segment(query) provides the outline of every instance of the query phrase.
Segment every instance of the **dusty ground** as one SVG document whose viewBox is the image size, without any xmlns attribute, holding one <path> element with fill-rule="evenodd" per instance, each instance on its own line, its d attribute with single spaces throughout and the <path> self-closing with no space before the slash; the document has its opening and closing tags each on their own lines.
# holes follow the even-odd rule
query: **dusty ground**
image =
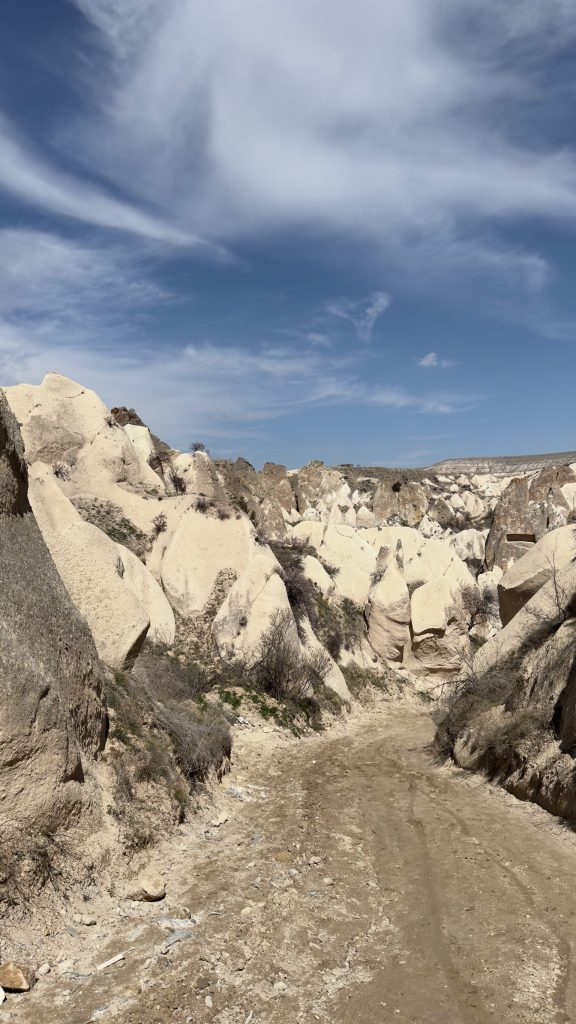
<svg viewBox="0 0 576 1024">
<path fill-rule="evenodd" d="M 118 906 L 116 919 L 86 930 L 78 940 L 74 966 L 59 979 L 52 971 L 29 995 L 9 998 L 0 1017 L 22 1024 L 79 1024 L 108 1019 L 128 1024 L 211 1022 L 222 1024 L 286 1024 L 290 1022 L 477 1024 L 488 1022 L 551 1024 L 576 1020 L 576 973 L 572 971 L 572 946 L 576 931 L 576 837 L 539 808 L 522 804 L 479 779 L 435 764 L 427 749 L 433 729 L 426 711 L 387 705 L 356 717 L 348 729 L 311 740 L 277 746 L 268 757 L 246 756 L 224 783 L 211 819 L 228 818 L 220 827 L 196 821 L 183 832 L 168 877 L 168 895 L 163 904 Z M 157 921 L 166 916 L 197 919 L 190 936 L 163 954 L 158 951 L 170 934 Z M 126 960 L 92 975 L 96 965 L 122 951 Z"/>
</svg>

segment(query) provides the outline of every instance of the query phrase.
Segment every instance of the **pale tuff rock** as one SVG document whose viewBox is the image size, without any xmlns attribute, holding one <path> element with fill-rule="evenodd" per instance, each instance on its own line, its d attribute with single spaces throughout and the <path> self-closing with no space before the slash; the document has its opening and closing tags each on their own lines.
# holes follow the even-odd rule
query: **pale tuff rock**
<svg viewBox="0 0 576 1024">
<path fill-rule="evenodd" d="M 199 451 L 191 454 L 181 453 L 176 455 L 171 459 L 168 471 L 168 480 L 170 476 L 170 469 L 173 469 L 184 482 L 186 493 L 204 496 L 210 499 L 220 501 L 224 500 L 225 494 L 211 459 L 206 452 Z"/>
<path fill-rule="evenodd" d="M 460 559 L 467 564 L 471 571 L 476 570 L 484 564 L 487 531 L 481 531 L 473 529 L 468 529 L 447 538 L 448 542 Z"/>
<path fill-rule="evenodd" d="M 175 619 L 174 612 L 163 590 L 147 567 L 129 550 L 122 545 L 116 544 L 118 560 L 116 566 L 117 571 L 149 618 L 149 628 L 147 636 L 154 643 L 165 645 L 170 645 L 174 642 L 175 634 Z"/>
<path fill-rule="evenodd" d="M 335 583 L 331 576 L 327 573 L 324 567 L 318 559 L 310 555 L 305 555 L 302 560 L 302 567 L 304 574 L 320 591 L 324 597 L 329 597 L 335 590 Z"/>
<path fill-rule="evenodd" d="M 60 488 L 68 498 L 97 498 L 119 507 L 126 518 L 145 534 L 152 532 L 154 518 L 163 510 L 161 500 L 165 493 L 164 483 L 129 438 L 125 428 L 121 427 L 95 393 L 59 374 L 49 373 L 39 386 L 20 385 L 6 389 L 6 396 L 21 426 L 27 464 L 42 462 L 51 467 Z"/>
<path fill-rule="evenodd" d="M 445 576 L 429 581 L 414 591 L 411 600 L 411 616 L 412 628 L 415 635 L 431 632 L 445 633 L 454 608 L 455 602 L 450 581 Z"/>
<path fill-rule="evenodd" d="M 301 625 L 302 637 L 302 653 L 305 658 L 315 654 L 323 655 L 328 668 L 323 680 L 324 685 L 336 693 L 339 698 L 344 701 L 350 701 L 350 693 L 341 669 L 327 653 L 324 647 L 316 637 L 308 620 L 304 619 Z"/>
<path fill-rule="evenodd" d="M 245 568 L 229 591 L 214 620 L 212 630 L 220 655 L 226 660 L 234 660 L 256 651 L 262 635 L 270 626 L 278 613 L 291 613 L 285 587 L 279 575 L 280 567 L 269 548 L 260 547 L 253 550 Z M 300 646 L 295 620 L 289 639 L 296 645 Z"/>
<path fill-rule="evenodd" d="M 144 641 L 150 625 L 150 616 L 137 598 L 121 570 L 129 563 L 130 552 L 126 550 L 120 554 L 118 546 L 96 527 L 84 521 L 60 490 L 50 469 L 40 463 L 30 466 L 30 501 L 43 536 L 61 577 L 72 600 L 88 624 L 101 659 L 112 667 L 123 668 L 133 662 Z M 128 578 L 135 578 L 133 568 Z"/>
<path fill-rule="evenodd" d="M 377 522 L 383 522 L 397 516 L 406 526 L 417 526 L 426 512 L 428 505 L 428 498 L 424 487 L 416 482 L 399 482 L 395 483 L 381 482 L 374 496 L 373 507 L 374 516 Z"/>
<path fill-rule="evenodd" d="M 239 575 L 247 567 L 251 552 L 255 546 L 254 530 L 245 517 L 220 520 L 190 507 L 180 520 L 169 542 L 160 566 L 162 584 L 172 607 L 181 615 L 185 617 L 203 610 L 210 597 L 219 574 L 229 570 Z"/>
<path fill-rule="evenodd" d="M 506 570 L 512 562 L 520 558 L 551 528 L 565 524 L 570 508 L 561 488 L 574 483 L 574 474 L 569 466 L 550 466 L 533 475 L 513 479 L 509 484 L 494 507 L 492 523 L 486 545 L 486 564 L 490 570 L 495 564 Z"/>
<path fill-rule="evenodd" d="M 149 464 L 155 453 L 154 443 L 149 428 L 143 425 L 138 425 L 127 423 L 123 429 L 134 447 L 139 459 Z"/>
<path fill-rule="evenodd" d="M 27 481 L 22 448 L 17 426 L 4 398 L 0 392 L 0 627 L 0 675 L 3 681 L 0 697 L 0 818 L 4 834 L 13 829 L 53 834 L 82 808 L 85 770 L 82 763 L 102 749 L 107 718 L 101 697 L 102 680 L 94 644 L 87 627 L 73 605 L 42 538 L 26 497 Z"/>
<path fill-rule="evenodd" d="M 346 525 L 336 526 L 317 523 L 302 522 L 292 529 L 292 535 L 310 544 L 326 562 L 340 570 L 335 580 L 336 589 L 342 596 L 347 597 L 362 608 L 365 604 L 371 584 L 371 576 L 376 566 L 376 552 L 373 546 L 365 537 L 366 531 L 359 532 Z"/>
<path fill-rule="evenodd" d="M 402 661 L 404 649 L 410 638 L 410 597 L 406 583 L 397 562 L 393 560 L 388 565 L 381 580 L 373 586 L 370 592 L 367 607 L 368 635 L 371 646 L 381 658 L 391 661 Z"/>
<path fill-rule="evenodd" d="M 498 587 L 501 620 L 505 626 L 513 617 L 548 580 L 555 578 L 559 571 L 576 560 L 576 526 L 564 526 L 544 535 L 521 559 L 513 564 L 505 573 Z"/>
</svg>

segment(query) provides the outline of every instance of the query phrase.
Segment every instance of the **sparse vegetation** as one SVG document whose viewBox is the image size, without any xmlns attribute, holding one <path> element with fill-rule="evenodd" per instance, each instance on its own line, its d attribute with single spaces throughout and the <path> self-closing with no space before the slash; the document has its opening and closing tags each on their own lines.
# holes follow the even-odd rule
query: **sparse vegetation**
<svg viewBox="0 0 576 1024">
<path fill-rule="evenodd" d="M 107 681 L 106 696 L 110 710 L 110 738 L 113 742 L 106 755 L 115 775 L 114 802 L 109 811 L 120 822 L 126 846 L 133 851 L 147 845 L 153 837 L 147 800 L 138 795 L 138 784 L 144 783 L 161 785 L 171 803 L 177 818 L 181 818 L 196 787 L 212 772 L 220 775 L 225 769 L 231 755 L 231 736 L 227 720 L 214 705 L 200 699 L 212 686 L 212 680 L 199 666 L 192 664 L 183 665 L 161 649 L 147 648 L 133 675 L 117 672 Z"/>
<path fill-rule="evenodd" d="M 66 463 L 60 460 L 53 463 L 53 472 L 55 476 L 59 479 L 63 481 L 67 481 L 70 477 L 71 467 Z"/>
<path fill-rule="evenodd" d="M 168 482 L 172 487 L 176 495 L 185 495 L 187 490 L 186 481 L 183 475 L 173 466 L 171 466 L 168 472 Z"/>
<path fill-rule="evenodd" d="M 115 542 L 126 547 L 141 558 L 149 546 L 149 537 L 125 516 L 121 508 L 111 502 L 94 498 L 78 497 L 71 500 L 84 520 L 96 526 Z"/>
<path fill-rule="evenodd" d="M 207 454 L 210 454 L 206 446 L 203 442 L 195 441 L 190 444 L 190 452 L 193 454 L 200 452 Z"/>
</svg>

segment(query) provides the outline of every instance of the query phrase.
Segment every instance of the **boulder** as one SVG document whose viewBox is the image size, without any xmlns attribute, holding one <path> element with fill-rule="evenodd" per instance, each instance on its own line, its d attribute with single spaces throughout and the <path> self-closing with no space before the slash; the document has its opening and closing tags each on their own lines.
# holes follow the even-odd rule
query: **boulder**
<svg viewBox="0 0 576 1024">
<path fill-rule="evenodd" d="M 448 542 L 460 559 L 467 564 L 468 568 L 473 572 L 477 572 L 484 564 L 486 541 L 486 533 L 475 529 L 468 529 L 460 532 L 448 538 Z"/>
<path fill-rule="evenodd" d="M 455 519 L 455 515 L 454 510 L 442 496 L 439 496 L 430 502 L 427 512 L 428 517 L 438 523 L 442 529 L 446 529 L 454 525 Z"/>
<path fill-rule="evenodd" d="M 26 992 L 32 989 L 36 981 L 35 972 L 29 967 L 13 961 L 9 961 L 0 965 L 0 988 L 10 992 Z"/>
<path fill-rule="evenodd" d="M 440 577 L 426 583 L 414 590 L 410 601 L 412 629 L 415 635 L 433 632 L 444 634 L 453 611 L 455 602 L 450 581 L 447 577 Z"/>
<path fill-rule="evenodd" d="M 140 902 L 158 902 L 164 899 L 166 895 L 166 886 L 160 874 L 153 870 L 149 869 L 144 871 L 136 878 L 132 881 L 128 883 L 125 889 L 125 898 Z"/>
<path fill-rule="evenodd" d="M 0 392 L 0 623 L 0 818 L 4 835 L 14 830 L 17 835 L 33 830 L 40 834 L 53 834 L 82 810 L 86 764 L 103 748 L 106 728 L 106 713 L 102 698 L 102 676 L 94 643 L 86 624 L 74 606 L 55 567 L 28 503 L 26 471 L 18 428 L 4 397 Z"/>
<path fill-rule="evenodd" d="M 506 625 L 544 584 L 557 575 L 558 571 L 576 560 L 576 526 L 565 526 L 544 535 L 527 553 L 507 570 L 498 586 L 499 605 L 502 624 Z"/>
</svg>

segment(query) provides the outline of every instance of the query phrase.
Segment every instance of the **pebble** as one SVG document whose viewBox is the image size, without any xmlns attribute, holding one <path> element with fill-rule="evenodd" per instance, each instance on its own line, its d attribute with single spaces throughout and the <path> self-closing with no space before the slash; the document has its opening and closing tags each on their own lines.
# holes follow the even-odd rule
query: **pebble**
<svg viewBox="0 0 576 1024">
<path fill-rule="evenodd" d="M 281 981 L 274 982 L 274 990 L 279 994 L 284 994 L 287 990 L 287 986 L 285 982 Z"/>
<path fill-rule="evenodd" d="M 85 914 L 80 914 L 78 913 L 73 915 L 73 922 L 76 924 L 82 925 L 87 927 L 91 926 L 96 925 L 97 922 L 95 917 Z"/>
<path fill-rule="evenodd" d="M 48 963 L 44 963 L 37 969 L 36 974 L 37 978 L 43 977 L 50 973 L 51 968 Z"/>
<path fill-rule="evenodd" d="M 324 885 L 328 886 L 332 886 L 336 883 L 333 881 L 335 880 L 330 877 L 325 877 L 323 880 Z"/>
<path fill-rule="evenodd" d="M 6 995 L 3 988 L 0 987 L 0 1004 L 1 1004 L 5 1001 L 6 997 Z"/>
<path fill-rule="evenodd" d="M 213 1006 L 213 1001 L 211 996 L 207 995 L 204 1000 L 206 1008 L 212 1008 Z"/>
<path fill-rule="evenodd" d="M 314 856 L 310 857 L 308 862 L 310 866 L 317 866 L 321 864 L 321 858 L 317 856 Z"/>
</svg>

